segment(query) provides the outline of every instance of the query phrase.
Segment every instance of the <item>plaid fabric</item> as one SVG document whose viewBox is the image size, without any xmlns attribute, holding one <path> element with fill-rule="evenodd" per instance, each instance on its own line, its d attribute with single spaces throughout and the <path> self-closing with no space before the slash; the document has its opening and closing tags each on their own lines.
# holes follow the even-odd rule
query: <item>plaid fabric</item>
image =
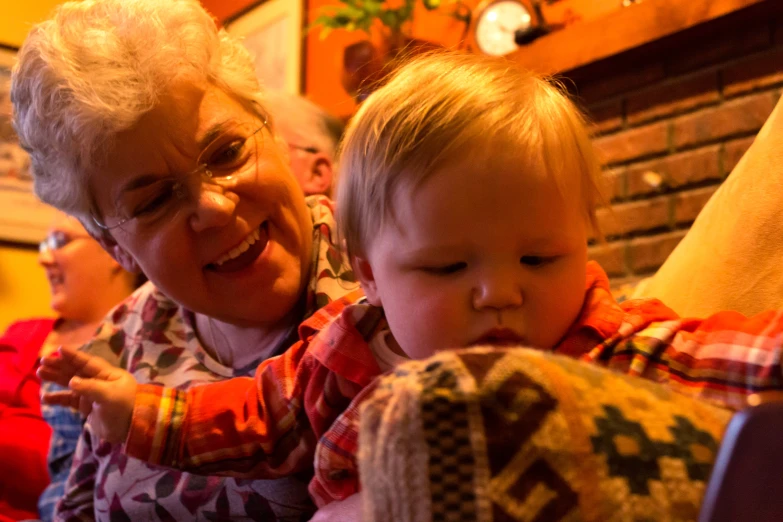
<svg viewBox="0 0 783 522">
<path fill-rule="evenodd" d="M 77 443 L 82 431 L 83 421 L 79 413 L 69 408 L 49 405 L 42 402 L 41 407 L 42 415 L 52 429 L 51 438 L 47 461 L 50 483 L 39 498 L 38 505 L 39 516 L 42 521 L 47 522 L 54 520 L 55 506 L 63 495 L 65 483 L 68 477 Z M 41 393 L 44 394 L 67 389 L 49 381 L 43 381 L 41 385 Z"/>
<path fill-rule="evenodd" d="M 126 454 L 156 463 L 203 474 L 225 471 L 225 463 L 229 461 L 233 476 L 274 478 L 310 469 L 317 440 L 347 407 L 351 399 L 375 377 L 380 374 L 380 369 L 368 348 L 366 340 L 354 326 L 354 315 L 340 313 L 364 296 L 360 291 L 355 291 L 319 310 L 299 328 L 302 340 L 282 355 L 262 362 L 253 378 L 236 378 L 218 383 L 181 390 L 149 385 L 139 385 L 134 409 L 132 427 L 125 445 Z M 372 327 L 381 323 L 382 314 L 376 308 L 366 306 L 348 311 L 363 310 L 364 319 Z M 316 335 L 321 331 L 330 332 L 330 336 Z M 227 401 L 228 397 L 244 399 Z"/>
<path fill-rule="evenodd" d="M 732 412 L 675 393 L 668 387 L 580 363 L 573 359 L 526 349 L 475 348 L 450 352 L 399 366 L 392 375 L 382 378 L 375 393 L 361 405 L 361 448 L 358 459 L 362 477 L 364 518 L 367 522 L 412 522 L 442 520 L 471 522 L 576 521 L 588 522 L 695 521 L 720 440 Z"/>
<path fill-rule="evenodd" d="M 261 373 L 270 377 L 211 385 L 178 397 L 184 421 L 169 425 L 168 417 L 173 407 L 158 390 L 142 386 L 126 448 L 132 455 L 155 463 L 228 474 L 275 476 L 285 470 L 305 469 L 314 457 L 315 476 L 309 490 L 318 506 L 358 492 L 358 470 L 355 460 L 358 444 L 358 406 L 369 391 L 363 392 L 327 431 L 331 421 L 347 403 L 378 371 L 369 348 L 369 338 L 387 328 L 379 311 L 362 300 L 348 306 L 358 294 L 322 310 L 300 329 L 301 342 L 280 360 L 266 362 Z M 783 329 L 780 312 L 769 312 L 749 319 L 732 312 L 721 313 L 704 320 L 681 319 L 657 300 L 631 300 L 618 305 L 611 295 L 608 279 L 597 263 L 589 262 L 586 295 L 581 315 L 553 351 L 665 384 L 675 390 L 736 409 L 743 406 L 748 393 L 781 388 L 780 352 Z M 327 380 L 335 385 L 320 389 Z"/>
</svg>

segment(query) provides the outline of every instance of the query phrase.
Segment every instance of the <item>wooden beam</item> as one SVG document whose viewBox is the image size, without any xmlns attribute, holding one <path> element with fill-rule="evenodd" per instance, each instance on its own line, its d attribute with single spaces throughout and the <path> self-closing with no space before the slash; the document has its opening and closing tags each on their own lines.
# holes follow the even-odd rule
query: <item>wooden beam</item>
<svg viewBox="0 0 783 522">
<path fill-rule="evenodd" d="M 598 19 L 570 26 L 545 36 L 509 55 L 514 61 L 527 68 L 545 74 L 563 73 L 644 45 L 709 21 L 758 4 L 777 4 L 777 8 L 783 10 L 783 3 L 779 0 L 644 0 L 640 3 L 620 8 Z"/>
</svg>

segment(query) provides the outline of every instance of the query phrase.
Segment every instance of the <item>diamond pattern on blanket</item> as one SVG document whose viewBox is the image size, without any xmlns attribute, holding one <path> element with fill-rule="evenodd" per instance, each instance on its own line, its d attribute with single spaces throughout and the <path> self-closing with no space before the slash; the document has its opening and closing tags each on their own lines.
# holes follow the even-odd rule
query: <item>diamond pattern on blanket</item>
<svg viewBox="0 0 783 522">
<path fill-rule="evenodd" d="M 362 431 L 364 450 L 376 465 L 363 475 L 371 520 L 387 522 L 442 521 L 513 522 L 676 522 L 695 521 L 722 433 L 732 412 L 684 396 L 656 383 L 622 375 L 571 359 L 526 349 L 475 348 L 441 353 L 426 361 L 413 361 L 398 368 L 395 375 L 383 378 L 373 398 L 362 413 L 376 429 Z M 384 432 L 389 444 L 375 444 L 378 423 L 386 419 L 398 429 Z M 389 517 L 390 506 L 414 506 Z M 377 464 L 388 470 L 398 470 L 386 477 Z M 428 459 L 428 466 L 422 469 L 421 460 Z"/>
<path fill-rule="evenodd" d="M 452 374 L 445 372 L 440 374 L 439 379 L 423 390 L 424 398 L 422 412 L 425 440 L 432 450 L 429 456 L 429 472 L 431 485 L 432 521 L 475 521 L 475 496 L 472 479 L 475 468 L 475 462 L 471 448 L 467 406 L 457 389 L 456 380 Z"/>
</svg>

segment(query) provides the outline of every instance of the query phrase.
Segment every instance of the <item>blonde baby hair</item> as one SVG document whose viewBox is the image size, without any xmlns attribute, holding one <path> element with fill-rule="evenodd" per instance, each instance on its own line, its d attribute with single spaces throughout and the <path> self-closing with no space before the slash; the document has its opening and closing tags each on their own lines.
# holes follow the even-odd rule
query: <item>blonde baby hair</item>
<svg viewBox="0 0 783 522">
<path fill-rule="evenodd" d="M 415 186 L 425 181 L 431 173 L 448 164 L 456 156 L 463 158 L 466 151 L 476 150 L 476 162 L 492 152 L 493 144 L 516 148 L 529 162 L 520 165 L 520 176 L 531 166 L 555 181 L 563 195 L 578 191 L 585 217 L 600 238 L 595 211 L 601 202 L 600 185 L 601 167 L 591 142 L 584 116 L 556 81 L 543 78 L 520 68 L 508 60 L 456 52 L 435 52 L 414 59 L 399 69 L 388 82 L 366 100 L 348 126 L 341 148 L 337 202 L 338 224 L 349 255 L 364 255 L 371 239 L 389 218 L 393 219 L 392 198 L 402 182 Z"/>
</svg>

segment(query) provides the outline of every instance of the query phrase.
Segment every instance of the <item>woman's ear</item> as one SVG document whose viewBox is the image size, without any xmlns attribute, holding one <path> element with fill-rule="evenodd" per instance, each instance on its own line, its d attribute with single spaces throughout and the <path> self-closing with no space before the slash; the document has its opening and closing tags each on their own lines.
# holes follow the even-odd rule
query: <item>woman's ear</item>
<svg viewBox="0 0 783 522">
<path fill-rule="evenodd" d="M 141 270 L 134 257 L 122 247 L 115 243 L 108 251 L 111 256 L 127 271 L 135 274 L 141 272 Z"/>
<path fill-rule="evenodd" d="M 354 272 L 358 279 L 368 301 L 373 305 L 379 307 L 383 306 L 378 292 L 377 285 L 373 273 L 372 268 L 369 263 L 364 257 L 354 256 L 351 261 Z"/>
<path fill-rule="evenodd" d="M 90 229 L 85 227 L 89 235 L 93 237 L 110 256 L 116 261 L 128 272 L 136 274 L 142 272 L 132 255 L 119 245 L 107 231 L 96 235 Z"/>
</svg>

